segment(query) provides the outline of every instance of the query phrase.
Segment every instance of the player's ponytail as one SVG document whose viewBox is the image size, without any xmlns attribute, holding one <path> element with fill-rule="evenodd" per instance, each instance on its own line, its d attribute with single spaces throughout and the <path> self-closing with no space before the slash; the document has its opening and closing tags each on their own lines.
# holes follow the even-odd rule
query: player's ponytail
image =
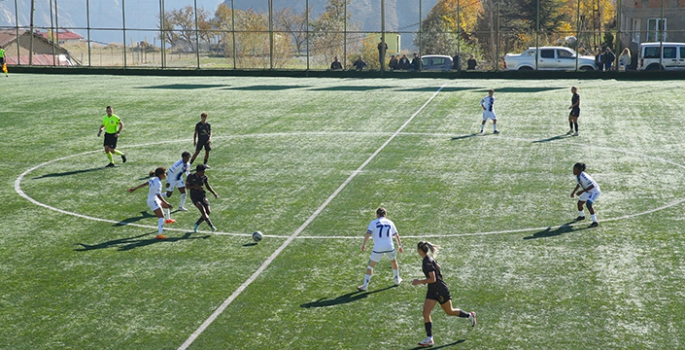
<svg viewBox="0 0 685 350">
<path fill-rule="evenodd" d="M 585 163 L 577 162 L 579 163 L 575 163 L 574 168 L 576 168 L 582 172 L 585 171 L 586 167 Z"/>
<path fill-rule="evenodd" d="M 426 254 L 430 253 L 435 256 L 437 253 L 439 246 L 438 246 L 426 241 L 420 241 L 418 244 L 418 249 L 419 249 Z"/>
</svg>

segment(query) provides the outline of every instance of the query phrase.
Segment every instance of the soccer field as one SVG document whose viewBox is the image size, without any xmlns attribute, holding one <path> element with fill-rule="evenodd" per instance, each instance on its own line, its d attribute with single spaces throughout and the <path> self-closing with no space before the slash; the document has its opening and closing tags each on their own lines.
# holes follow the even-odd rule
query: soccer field
<svg viewBox="0 0 685 350">
<path fill-rule="evenodd" d="M 433 312 L 434 349 L 685 349 L 685 266 L 682 222 L 685 209 L 685 155 L 684 123 L 685 98 L 681 81 L 364 79 L 219 77 L 190 78 L 14 74 L 0 81 L 0 173 L 3 177 L 0 236 L 0 349 L 412 349 L 425 337 L 422 309 L 427 287 L 410 285 L 413 278 L 424 278 L 415 245 L 425 239 L 442 247 L 437 256 L 456 307 L 479 313 L 475 329 L 465 319 L 446 316 L 438 306 Z M 199 233 L 192 232 L 199 213 L 188 199 L 189 212 L 171 212 L 177 223 L 166 226 L 167 241 L 155 240 L 157 220 L 146 205 L 147 188 L 129 194 L 126 189 L 145 182 L 149 171 L 159 166 L 171 167 L 183 151 L 193 151 L 193 129 L 205 111 L 214 135 L 207 176 L 220 198 L 209 196 L 216 233 L 203 224 Z M 360 250 L 365 231 L 380 205 L 397 226 L 405 251 L 397 256 L 403 283 L 395 287 L 388 259 L 377 264 L 368 292 L 358 292 L 370 254 Z M 600 227 L 588 229 L 589 219 L 578 223 L 572 167 L 582 161 L 603 191 L 595 205 Z M 108 104 L 126 123 L 117 148 L 127 154 L 128 162 L 109 169 L 97 131 Z M 481 99 L 494 88 L 500 135 L 493 134 L 491 121 L 480 136 Z M 581 97 L 580 137 L 567 136 L 571 86 L 578 86 Z M 265 238 L 256 245 L 250 236 L 257 229 Z M 178 207 L 178 191 L 168 201 Z"/>
</svg>

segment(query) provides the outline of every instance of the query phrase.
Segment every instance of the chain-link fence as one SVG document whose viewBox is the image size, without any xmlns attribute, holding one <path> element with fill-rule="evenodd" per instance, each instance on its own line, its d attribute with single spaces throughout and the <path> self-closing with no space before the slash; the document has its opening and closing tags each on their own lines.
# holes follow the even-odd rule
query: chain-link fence
<svg viewBox="0 0 685 350">
<path fill-rule="evenodd" d="M 518 69 L 615 69 L 619 62 L 629 69 L 638 67 L 639 45 L 646 42 L 685 42 L 685 0 L 321 0 L 226 0 L 218 5 L 215 0 L 0 0 L 0 45 L 4 47 L 6 62 L 11 65 L 66 65 L 96 67 L 148 67 L 155 68 L 324 70 L 328 69 L 403 70 L 464 69 L 489 70 Z M 685 68 L 685 50 L 674 58 Z M 558 47 L 552 52 L 528 47 Z M 584 63 L 588 60 L 594 63 L 593 67 Z M 631 56 L 626 59 L 625 48 Z"/>
</svg>

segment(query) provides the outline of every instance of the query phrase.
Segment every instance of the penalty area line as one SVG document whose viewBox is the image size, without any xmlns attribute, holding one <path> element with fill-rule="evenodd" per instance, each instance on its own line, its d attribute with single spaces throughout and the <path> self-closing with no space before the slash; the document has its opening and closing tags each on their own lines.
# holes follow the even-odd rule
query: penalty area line
<svg viewBox="0 0 685 350">
<path fill-rule="evenodd" d="M 179 350 L 186 350 L 224 311 L 248 286 L 258 278 L 261 274 L 280 254 L 286 248 L 296 239 L 299 235 L 337 196 L 380 152 L 384 150 L 391 141 L 401 133 L 401 132 L 443 89 L 448 84 L 444 83 L 397 131 L 396 131 L 363 163 L 347 178 L 301 226 L 277 249 L 273 252 L 261 266 L 219 306 L 216 311 L 200 325 L 178 349 Z"/>
</svg>

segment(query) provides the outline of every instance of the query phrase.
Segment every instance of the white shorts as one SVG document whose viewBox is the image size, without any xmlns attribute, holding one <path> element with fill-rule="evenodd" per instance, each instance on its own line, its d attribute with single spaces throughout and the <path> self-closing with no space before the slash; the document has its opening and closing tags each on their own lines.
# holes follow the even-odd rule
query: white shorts
<svg viewBox="0 0 685 350">
<path fill-rule="evenodd" d="M 586 202 L 590 204 L 594 203 L 598 198 L 600 196 L 601 192 L 597 191 L 593 191 L 589 192 L 584 192 L 579 196 L 578 200 L 581 201 Z"/>
<path fill-rule="evenodd" d="M 394 251 L 380 253 L 374 252 L 372 252 L 369 259 L 377 263 L 381 260 L 383 256 L 384 256 L 388 257 L 391 261 L 396 259 L 396 254 L 397 256 L 396 250 L 392 250 Z"/>
<path fill-rule="evenodd" d="M 483 111 L 483 120 L 486 121 L 489 119 L 496 120 L 497 118 L 494 112 L 488 111 Z"/>
<path fill-rule="evenodd" d="M 182 178 L 178 180 L 174 180 L 167 178 L 166 185 L 166 191 L 168 192 L 172 192 L 176 188 L 182 188 L 186 187 L 186 186 L 183 179 Z"/>
<path fill-rule="evenodd" d="M 156 210 L 161 208 L 161 201 L 155 196 L 154 198 L 146 200 L 149 207 L 153 212 Z"/>
</svg>

